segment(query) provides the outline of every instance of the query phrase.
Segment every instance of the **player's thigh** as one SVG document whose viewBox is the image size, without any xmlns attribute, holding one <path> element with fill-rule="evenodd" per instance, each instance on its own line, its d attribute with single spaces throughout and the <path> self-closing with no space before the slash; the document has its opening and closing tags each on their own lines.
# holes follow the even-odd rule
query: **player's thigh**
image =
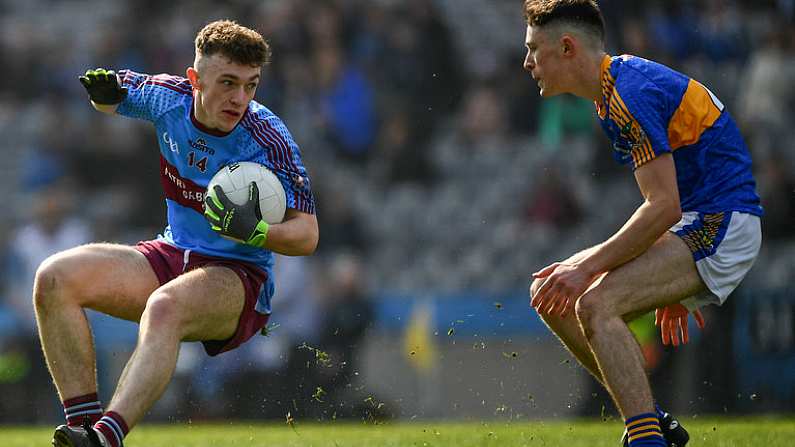
<svg viewBox="0 0 795 447">
<path fill-rule="evenodd" d="M 675 234 L 666 231 L 645 253 L 609 272 L 596 282 L 582 298 L 600 302 L 590 304 L 599 306 L 614 315 L 621 315 L 628 321 L 654 309 L 676 303 L 686 298 L 705 290 L 706 286 L 699 275 L 692 255 L 686 244 Z"/>
<path fill-rule="evenodd" d="M 178 321 L 181 338 L 185 341 L 224 340 L 234 336 L 245 302 L 245 290 L 241 279 L 231 268 L 210 265 L 195 269 L 181 275 L 165 284 L 154 293 L 151 306 L 162 306 L 166 308 L 166 312 L 179 314 L 171 316 Z"/>
<path fill-rule="evenodd" d="M 80 306 L 92 309 L 127 320 L 138 321 L 150 295 L 160 284 L 145 255 L 130 246 L 106 243 L 95 243 L 80 246 L 64 251 L 50 257 L 41 265 L 37 274 L 37 282 L 45 282 L 65 293 Z M 41 287 L 48 286 L 42 283 Z"/>
</svg>

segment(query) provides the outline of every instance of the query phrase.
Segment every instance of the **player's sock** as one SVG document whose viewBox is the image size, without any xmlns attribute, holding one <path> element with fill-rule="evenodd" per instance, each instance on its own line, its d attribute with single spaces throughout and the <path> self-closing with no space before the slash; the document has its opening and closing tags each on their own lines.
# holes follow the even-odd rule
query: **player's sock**
<svg viewBox="0 0 795 447">
<path fill-rule="evenodd" d="M 97 393 L 92 393 L 68 399 L 62 401 L 66 421 L 68 426 L 81 426 L 85 417 L 91 421 L 92 425 L 98 421 L 102 416 L 103 411 Z"/>
<path fill-rule="evenodd" d="M 107 442 L 106 447 L 122 447 L 124 438 L 128 434 L 129 430 L 128 426 L 121 415 L 112 411 L 107 411 L 102 417 L 93 427 L 104 437 Z"/>
<path fill-rule="evenodd" d="M 643 413 L 626 419 L 625 423 L 628 435 L 629 447 L 666 447 L 666 443 L 662 435 L 658 417 L 656 413 Z"/>
</svg>

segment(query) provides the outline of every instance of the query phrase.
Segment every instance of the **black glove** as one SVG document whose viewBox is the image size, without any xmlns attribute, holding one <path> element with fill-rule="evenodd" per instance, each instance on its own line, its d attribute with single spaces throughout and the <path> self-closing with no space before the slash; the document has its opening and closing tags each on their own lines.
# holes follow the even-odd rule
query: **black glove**
<svg viewBox="0 0 795 447">
<path fill-rule="evenodd" d="M 111 70 L 109 71 L 102 68 L 98 68 L 94 70 L 87 70 L 85 75 L 79 77 L 80 82 L 84 86 L 88 93 L 90 98 L 94 103 L 104 105 L 116 105 L 123 101 L 127 94 L 127 88 L 121 87 L 119 81 L 115 72 Z"/>
<path fill-rule="evenodd" d="M 226 195 L 220 186 L 216 185 L 205 197 L 205 208 L 204 215 L 210 224 L 212 229 L 225 237 L 253 246 L 262 248 L 266 240 L 269 224 L 262 219 L 259 203 L 259 192 L 256 182 L 251 182 L 249 186 L 249 199 L 242 205 L 235 205 Z"/>
</svg>

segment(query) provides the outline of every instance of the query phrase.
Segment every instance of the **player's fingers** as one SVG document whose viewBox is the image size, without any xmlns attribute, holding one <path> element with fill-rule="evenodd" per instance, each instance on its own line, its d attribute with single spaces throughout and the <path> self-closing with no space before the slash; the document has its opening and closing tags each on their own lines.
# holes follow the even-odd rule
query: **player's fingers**
<svg viewBox="0 0 795 447">
<path fill-rule="evenodd" d="M 559 264 L 560 263 L 554 263 L 550 265 L 549 265 L 538 271 L 533 273 L 532 276 L 535 278 L 541 278 L 549 276 L 556 269 Z"/>
<path fill-rule="evenodd" d="M 675 317 L 671 319 L 670 329 L 671 341 L 674 347 L 678 347 L 680 343 L 679 333 L 678 329 L 680 329 L 680 323 L 678 318 Z"/>
<path fill-rule="evenodd" d="M 663 310 L 661 309 L 656 309 L 655 312 L 655 320 L 654 324 L 659 327 L 660 326 L 663 314 Z"/>
<path fill-rule="evenodd" d="M 222 210 L 224 209 L 231 203 L 227 196 L 223 190 L 220 185 L 215 185 L 213 189 L 214 194 L 211 197 L 217 206 Z"/>
<path fill-rule="evenodd" d="M 221 221 L 220 217 L 219 217 L 215 211 L 213 211 L 211 207 L 206 207 L 204 213 L 205 218 L 213 224 L 218 225 L 220 225 Z"/>
<path fill-rule="evenodd" d="M 249 185 L 249 200 L 255 202 L 259 201 L 259 192 L 258 187 L 256 182 L 252 181 Z"/>
<path fill-rule="evenodd" d="M 555 303 L 555 305 L 550 308 L 550 315 L 561 315 L 565 311 L 566 303 L 567 300 L 565 296 L 559 296 Z"/>
<path fill-rule="evenodd" d="M 705 321 L 703 316 L 701 312 L 697 309 L 693 314 L 698 327 L 703 330 L 705 326 Z"/>
<path fill-rule="evenodd" d="M 87 88 L 88 87 L 91 85 L 91 82 L 89 78 L 85 76 L 79 76 L 79 78 L 78 78 L 82 85 Z"/>
<path fill-rule="evenodd" d="M 557 315 L 560 313 L 559 310 L 560 309 L 562 304 L 564 305 L 566 304 L 561 302 L 564 300 L 562 297 L 557 297 L 550 305 L 546 313 L 551 316 Z"/>
<path fill-rule="evenodd" d="M 540 302 L 544 301 L 545 298 L 549 290 L 552 285 L 552 282 L 550 278 L 548 278 L 542 282 L 541 286 L 537 289 L 535 294 L 531 298 L 531 306 L 538 308 Z"/>
<path fill-rule="evenodd" d="M 549 297 L 544 304 L 542 308 L 542 312 L 546 314 L 551 315 L 553 310 L 556 306 L 560 298 L 557 291 L 553 290 Z"/>
<path fill-rule="evenodd" d="M 574 308 L 576 301 L 575 299 L 567 299 L 564 307 L 561 313 L 561 318 L 565 319 L 566 318 L 571 314 Z"/>
<path fill-rule="evenodd" d="M 535 295 L 532 296 L 531 301 L 530 303 L 533 308 L 540 312 L 542 305 L 545 301 L 545 296 L 540 293 L 537 291 Z"/>
<path fill-rule="evenodd" d="M 668 346 L 670 343 L 670 337 L 668 320 L 667 320 L 664 315 L 661 319 L 660 329 L 662 340 L 663 345 Z"/>
<path fill-rule="evenodd" d="M 205 197 L 205 208 L 212 211 L 217 214 L 223 211 L 223 207 L 220 203 L 214 196 L 213 194 L 207 194 Z"/>
<path fill-rule="evenodd" d="M 688 323 L 688 317 L 686 313 L 684 317 L 680 317 L 679 321 L 682 338 L 682 344 L 686 344 L 689 342 Z"/>
<path fill-rule="evenodd" d="M 549 297 L 545 297 L 543 301 L 538 304 L 538 310 L 540 314 L 548 314 L 548 311 L 550 307 L 554 305 L 554 297 L 552 296 L 547 296 Z"/>
</svg>

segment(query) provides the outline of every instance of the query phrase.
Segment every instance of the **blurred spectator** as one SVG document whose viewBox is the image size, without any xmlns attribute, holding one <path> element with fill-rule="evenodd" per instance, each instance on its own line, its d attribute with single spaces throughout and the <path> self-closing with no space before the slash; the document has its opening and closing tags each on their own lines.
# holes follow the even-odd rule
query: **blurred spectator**
<svg viewBox="0 0 795 447">
<path fill-rule="evenodd" d="M 21 324 L 22 328 L 34 335 L 35 319 L 32 304 L 32 290 L 35 273 L 42 262 L 52 254 L 89 242 L 93 239 L 90 225 L 81 215 L 77 196 L 68 181 L 62 180 L 41 187 L 32 193 L 30 214 L 22 225 L 16 229 L 10 243 L 10 261 L 15 280 L 10 283 L 9 302 Z"/>
<path fill-rule="evenodd" d="M 698 28 L 700 32 L 703 52 L 711 63 L 719 63 L 727 61 L 738 63 L 743 62 L 747 56 L 748 46 L 746 32 L 743 26 L 744 22 L 741 18 L 741 13 L 737 7 L 736 1 L 730 0 L 708 0 L 704 11 L 700 16 L 700 23 Z"/>
<path fill-rule="evenodd" d="M 376 65 L 381 83 L 391 94 L 411 99 L 411 113 L 415 118 L 412 124 L 416 127 L 420 138 L 426 138 L 440 121 L 445 119 L 453 111 L 460 100 L 463 83 L 459 69 L 460 63 L 456 48 L 453 44 L 449 30 L 432 2 L 428 0 L 412 0 L 399 5 L 389 19 L 390 23 L 386 31 L 386 48 L 378 56 Z"/>
<path fill-rule="evenodd" d="M 532 188 L 533 194 L 531 199 L 527 206 L 527 218 L 530 222 L 565 231 L 572 228 L 581 223 L 584 216 L 584 210 L 582 205 L 572 189 L 572 185 L 568 183 L 561 173 L 559 169 L 554 166 L 548 166 L 542 170 L 543 174 L 536 177 L 536 185 Z"/>
<path fill-rule="evenodd" d="M 363 268 L 361 259 L 354 255 L 342 253 L 327 261 L 327 282 L 324 287 L 321 329 L 317 348 L 328 358 L 327 362 L 320 361 L 308 371 L 309 376 L 306 382 L 314 392 L 310 404 L 311 412 L 315 417 L 324 419 L 354 417 L 365 418 L 364 412 L 374 410 L 367 407 L 365 399 L 369 395 L 359 387 L 357 378 L 361 365 L 360 351 L 366 331 L 373 325 L 374 313 L 371 297 L 366 287 Z M 310 352 L 310 358 L 317 356 L 314 352 Z"/>
<path fill-rule="evenodd" d="M 763 231 L 768 240 L 780 240 L 795 237 L 795 196 L 795 173 L 792 169 L 793 163 L 786 163 L 786 156 L 778 151 L 759 161 L 759 190 L 762 203 L 765 209 L 765 214 L 763 222 Z"/>
<path fill-rule="evenodd" d="M 436 144 L 434 156 L 441 173 L 452 180 L 457 178 L 462 179 L 478 171 L 482 174 L 486 173 L 507 161 L 507 155 L 518 149 L 514 145 L 515 136 L 510 133 L 507 105 L 495 88 L 490 85 L 481 84 L 467 92 L 461 111 Z"/>
<path fill-rule="evenodd" d="M 546 151 L 565 151 L 567 148 L 560 146 L 564 137 L 576 137 L 580 135 L 590 135 L 593 130 L 593 120 L 594 108 L 591 102 L 568 95 L 546 99 L 540 105 L 538 135 Z"/>
<path fill-rule="evenodd" d="M 649 14 L 649 31 L 655 44 L 655 53 L 654 58 L 664 64 L 668 65 L 672 63 L 676 66 L 700 51 L 698 29 L 698 21 L 699 17 L 690 2 L 679 0 L 655 3 Z"/>
<path fill-rule="evenodd" d="M 744 131 L 752 152 L 764 156 L 776 145 L 787 140 L 783 136 L 792 132 L 792 118 L 795 111 L 795 42 L 795 31 L 788 31 L 779 21 L 779 26 L 774 26 L 770 29 L 761 46 L 751 57 L 741 83 L 743 87 L 738 103 L 738 120 Z M 783 154 L 791 159 L 790 150 Z"/>
<path fill-rule="evenodd" d="M 384 187 L 388 187 L 400 183 L 413 183 L 429 186 L 435 182 L 436 174 L 429 158 L 427 142 L 420 138 L 420 130 L 421 124 L 417 123 L 407 107 L 397 101 L 391 110 L 387 111 L 378 136 L 376 153 L 370 164 L 370 174 L 374 184 Z"/>
<path fill-rule="evenodd" d="M 338 179 L 337 183 L 324 185 L 322 194 L 319 198 L 318 212 L 319 230 L 322 235 L 320 239 L 317 254 L 321 256 L 331 256 L 340 251 L 350 251 L 361 254 L 369 248 L 369 243 L 365 228 L 360 216 L 356 213 L 353 201 L 354 197 L 354 188 L 361 187 L 350 180 L 344 181 Z"/>
<path fill-rule="evenodd" d="M 325 42 L 314 49 L 313 62 L 316 71 L 317 93 L 317 106 L 328 137 L 343 159 L 364 163 L 370 154 L 375 137 L 377 121 L 373 91 L 369 81 L 357 67 L 347 61 L 342 49 L 333 42 Z"/>
<path fill-rule="evenodd" d="M 12 233 L 8 248 L 7 262 L 3 266 L 9 279 L 4 295 L 0 295 L 0 320 L 10 319 L 12 332 L 0 338 L 0 393 L 7 397 L 0 405 L 3 422 L 30 422 L 50 419 L 58 414 L 57 402 L 50 387 L 40 385 L 49 382 L 47 369 L 43 362 L 35 328 L 36 323 L 32 302 L 32 292 L 35 273 L 42 262 L 55 253 L 93 240 L 90 224 L 82 217 L 79 199 L 67 178 L 47 179 L 48 183 L 41 184 L 42 177 L 32 183 L 37 187 L 29 193 L 27 214 L 22 222 Z M 29 392 L 19 393 L 20 388 Z"/>
</svg>

